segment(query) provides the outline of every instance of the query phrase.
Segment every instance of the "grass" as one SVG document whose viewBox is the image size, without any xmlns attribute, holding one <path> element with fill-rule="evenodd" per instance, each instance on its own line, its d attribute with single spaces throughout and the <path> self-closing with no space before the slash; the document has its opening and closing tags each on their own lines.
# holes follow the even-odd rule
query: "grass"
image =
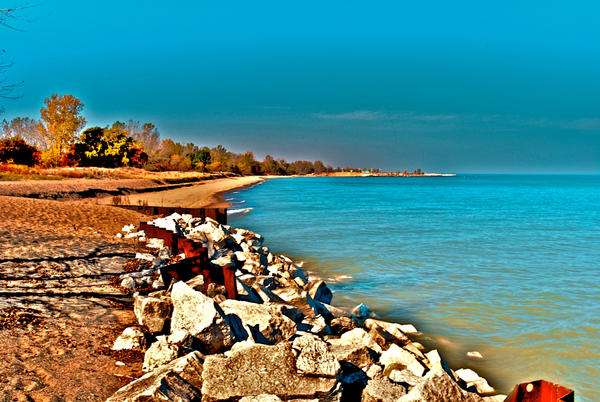
<svg viewBox="0 0 600 402">
<path fill-rule="evenodd" d="M 28 174 L 18 174 L 7 172 L 0 172 L 0 181 L 11 181 L 34 180 L 59 180 L 64 179 L 64 177 L 52 175 Z"/>
<path fill-rule="evenodd" d="M 0 163 L 0 181 L 39 180 L 51 180 L 75 178 L 92 179 L 138 179 L 151 180 L 159 184 L 164 184 L 192 182 L 217 177 L 229 176 L 234 174 L 220 173 L 212 174 L 193 171 L 183 172 L 176 171 L 152 172 L 137 168 L 114 168 L 80 167 L 44 168 L 37 166 L 33 167 L 4 163 Z"/>
</svg>

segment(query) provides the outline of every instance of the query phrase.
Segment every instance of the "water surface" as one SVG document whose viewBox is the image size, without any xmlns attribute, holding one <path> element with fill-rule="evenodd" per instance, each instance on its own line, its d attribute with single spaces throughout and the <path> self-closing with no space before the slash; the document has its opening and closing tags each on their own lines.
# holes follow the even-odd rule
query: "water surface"
<svg viewBox="0 0 600 402">
<path fill-rule="evenodd" d="M 495 387 L 506 394 L 518 382 L 542 378 L 574 388 L 579 400 L 600 400 L 600 348 L 599 344 L 600 312 L 600 176 L 543 176 L 463 175 L 457 177 L 429 178 L 300 178 L 271 180 L 252 188 L 227 194 L 233 201 L 232 209 L 247 209 L 230 217 L 231 225 L 250 228 L 264 235 L 270 249 L 306 261 L 305 268 L 326 278 L 335 293 L 333 305 L 350 306 L 362 301 L 388 320 L 413 323 L 429 337 L 430 346 L 440 348 L 453 367 L 469 367 L 488 377 Z M 482 360 L 467 358 L 465 353 L 476 350 L 484 356 Z"/>
</svg>

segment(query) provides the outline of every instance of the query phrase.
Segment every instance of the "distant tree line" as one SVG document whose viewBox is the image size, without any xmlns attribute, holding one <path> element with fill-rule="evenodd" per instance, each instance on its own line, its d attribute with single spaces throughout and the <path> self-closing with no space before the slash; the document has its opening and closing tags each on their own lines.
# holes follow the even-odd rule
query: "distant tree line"
<svg viewBox="0 0 600 402">
<path fill-rule="evenodd" d="M 109 126 L 88 128 L 82 131 L 86 124 L 86 120 L 82 115 L 83 103 L 75 96 L 54 94 L 44 100 L 44 105 L 40 111 L 40 120 L 35 120 L 28 117 L 18 117 L 9 121 L 3 120 L 0 127 L 0 162 L 10 162 L 29 165 L 58 166 L 139 167 L 155 171 L 165 171 L 169 170 L 211 172 L 231 172 L 246 175 L 264 174 L 269 175 L 298 175 L 317 174 L 347 171 L 360 171 L 360 169 L 333 167 L 322 162 L 302 160 L 291 162 L 268 155 L 261 161 L 257 161 L 252 152 L 238 153 L 231 152 L 221 145 L 211 148 L 190 143 L 183 144 L 169 139 L 161 139 L 158 129 L 151 123 L 142 123 L 138 121 L 116 122 Z"/>
</svg>

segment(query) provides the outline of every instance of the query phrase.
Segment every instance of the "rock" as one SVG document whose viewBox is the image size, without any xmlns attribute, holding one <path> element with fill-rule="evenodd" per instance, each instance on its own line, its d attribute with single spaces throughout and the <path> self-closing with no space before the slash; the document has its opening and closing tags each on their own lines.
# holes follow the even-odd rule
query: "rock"
<svg viewBox="0 0 600 402">
<path fill-rule="evenodd" d="M 487 395 L 495 393 L 495 389 L 489 385 L 486 379 L 479 376 L 477 373 L 470 369 L 460 369 L 455 371 L 456 375 L 467 384 L 467 388 L 474 387 L 478 393 L 483 395 Z"/>
<path fill-rule="evenodd" d="M 226 294 L 226 290 L 225 287 L 214 282 L 212 282 L 208 284 L 206 291 L 206 295 L 211 298 L 213 298 L 218 295 L 222 295 Z"/>
<path fill-rule="evenodd" d="M 343 341 L 350 344 L 357 344 L 366 346 L 375 351 L 377 353 L 381 355 L 382 349 L 369 335 L 364 329 L 360 328 L 356 328 L 343 334 L 340 338 Z"/>
<path fill-rule="evenodd" d="M 296 333 L 296 324 L 290 319 L 284 315 L 276 308 L 266 305 L 228 299 L 221 303 L 220 307 L 227 316 L 229 322 L 233 329 L 237 341 L 241 341 L 251 338 L 255 343 L 272 344 L 291 338 Z"/>
<path fill-rule="evenodd" d="M 173 312 L 171 322 L 171 332 L 180 331 L 185 331 L 191 335 L 194 339 L 194 347 L 204 353 L 210 354 L 219 352 L 231 346 L 233 339 L 230 328 L 223 312 L 213 300 L 200 292 L 194 290 L 186 284 L 180 281 L 174 284 L 172 289 L 171 296 L 173 307 Z"/>
<path fill-rule="evenodd" d="M 148 349 L 145 354 L 142 371 L 146 372 L 151 371 L 160 366 L 168 363 L 177 358 L 179 351 L 179 347 L 176 345 L 168 343 L 166 336 L 158 336 L 156 341 Z"/>
<path fill-rule="evenodd" d="M 290 287 L 282 287 L 280 288 L 272 289 L 272 292 L 284 301 L 290 304 L 308 304 L 307 297 L 308 293 L 299 289 L 294 288 Z"/>
<path fill-rule="evenodd" d="M 387 377 L 376 377 L 369 380 L 365 388 L 362 393 L 362 402 L 379 402 L 396 401 L 406 394 L 406 387 L 402 385 L 393 383 Z"/>
<path fill-rule="evenodd" d="M 296 362 L 296 366 L 298 373 L 315 376 L 332 377 L 336 377 L 340 369 L 340 365 L 335 356 L 328 349 L 327 344 L 315 336 L 306 335 L 295 338 L 292 344 L 292 348 L 299 352 Z"/>
<path fill-rule="evenodd" d="M 210 261 L 210 263 L 214 265 L 214 266 L 223 267 L 229 265 L 238 263 L 237 262 L 236 255 L 234 254 L 227 254 L 219 257 Z"/>
<path fill-rule="evenodd" d="M 352 310 L 352 314 L 354 314 L 357 318 L 362 319 L 366 319 L 370 317 L 373 313 L 365 304 L 361 303 Z"/>
<path fill-rule="evenodd" d="M 128 225 L 126 225 L 120 230 L 123 232 L 128 233 L 133 232 L 136 228 L 136 226 L 132 224 Z"/>
<path fill-rule="evenodd" d="M 198 275 L 187 281 L 186 280 L 186 284 L 192 288 L 192 289 L 197 291 L 203 293 L 205 292 L 204 279 L 203 275 Z"/>
<path fill-rule="evenodd" d="M 304 319 L 304 315 L 300 311 L 299 309 L 293 306 L 287 304 L 279 303 L 268 303 L 269 308 L 275 310 L 295 322 L 300 322 Z"/>
<path fill-rule="evenodd" d="M 324 335 L 327 334 L 331 334 L 331 331 L 324 317 L 320 315 L 316 316 L 317 317 L 312 317 L 308 316 L 303 319 L 302 324 L 306 326 L 306 330 L 311 332 L 314 334 Z"/>
<path fill-rule="evenodd" d="M 162 298 L 138 295 L 134 297 L 134 312 L 137 318 L 139 324 L 147 328 L 152 333 L 159 333 L 168 329 L 168 324 L 170 320 L 172 309 L 171 300 L 167 297 L 160 297 Z"/>
<path fill-rule="evenodd" d="M 483 355 L 480 352 L 476 351 L 469 351 L 471 352 L 467 352 L 467 356 L 472 358 L 483 359 Z"/>
<path fill-rule="evenodd" d="M 397 343 L 402 345 L 406 344 L 410 342 L 410 340 L 402 330 L 402 325 L 394 323 L 390 323 L 385 321 L 373 319 L 369 318 L 364 321 L 364 327 L 370 330 L 379 329 L 383 329 L 389 334 L 393 336 L 397 339 Z"/>
<path fill-rule="evenodd" d="M 385 372 L 391 368 L 399 370 L 407 369 L 417 376 L 421 377 L 424 373 L 426 368 L 421 364 L 413 354 L 403 349 L 397 345 L 392 344 L 389 349 L 385 351 L 381 354 L 380 361 L 385 367 Z"/>
<path fill-rule="evenodd" d="M 290 342 L 283 342 L 274 346 L 260 345 L 254 345 L 231 351 L 230 356 L 216 355 L 207 357 L 204 364 L 202 392 L 204 398 L 213 401 L 237 400 L 242 397 L 265 394 L 275 395 L 284 400 L 296 398 L 327 398 L 336 392 L 338 384 L 336 378 L 308 376 L 297 373 L 296 366 L 296 358 Z"/>
<path fill-rule="evenodd" d="M 476 402 L 482 402 L 483 400 L 479 395 L 465 391 L 443 370 L 431 370 L 425 375 L 420 383 L 416 385 L 405 395 L 397 400 L 402 402 L 431 401 Z"/>
<path fill-rule="evenodd" d="M 299 277 L 295 277 L 294 279 L 293 277 L 294 282 L 300 287 L 304 287 L 308 284 L 307 283 L 303 278 Z"/>
<path fill-rule="evenodd" d="M 389 379 L 396 383 L 400 383 L 409 385 L 411 387 L 416 385 L 421 382 L 423 378 L 417 376 L 410 371 L 406 369 L 402 370 L 394 370 L 396 369 L 390 371 L 387 375 Z"/>
<path fill-rule="evenodd" d="M 254 284 L 252 288 L 263 302 L 285 303 L 285 301 L 278 296 L 269 289 L 257 283 L 255 284 Z"/>
<path fill-rule="evenodd" d="M 146 344 L 146 340 L 144 334 L 140 328 L 136 327 L 127 327 L 123 332 L 115 341 L 113 345 L 112 350 L 131 350 L 144 351 Z"/>
<path fill-rule="evenodd" d="M 399 328 L 403 333 L 411 335 L 418 335 L 421 333 L 411 324 L 398 324 Z"/>
<path fill-rule="evenodd" d="M 415 343 L 411 342 L 403 346 L 404 349 L 410 352 L 417 357 L 419 361 L 423 362 L 426 359 L 425 356 Z"/>
<path fill-rule="evenodd" d="M 331 320 L 330 325 L 331 329 L 334 334 L 340 335 L 344 333 L 352 330 L 358 327 L 358 323 L 354 319 L 347 317 L 341 317 L 339 318 L 335 318 Z"/>
<path fill-rule="evenodd" d="M 377 356 L 373 351 L 363 344 L 350 344 L 343 340 L 335 339 L 328 340 L 330 352 L 334 355 L 337 360 L 341 362 L 347 362 L 359 368 L 364 369 L 371 366 L 376 362 Z"/>
<path fill-rule="evenodd" d="M 443 358 L 441 356 L 437 350 L 433 350 L 425 354 L 428 364 L 429 370 L 442 370 L 446 372 L 454 381 L 455 377 L 450 368 Z"/>
<path fill-rule="evenodd" d="M 256 291 L 249 286 L 245 283 L 244 279 L 238 278 L 241 280 L 237 280 L 236 283 L 238 298 L 240 300 L 258 304 L 263 303 L 263 301 Z M 249 281 L 246 277 L 246 281 L 252 283 L 252 281 Z M 247 275 L 250 276 L 252 275 Z"/>
<path fill-rule="evenodd" d="M 177 359 L 166 365 L 162 366 L 121 388 L 117 392 L 107 399 L 107 402 L 115 402 L 126 401 L 130 402 L 161 401 L 173 400 L 180 401 L 192 401 L 199 400 L 202 396 L 200 391 L 202 386 L 202 372 L 203 356 L 197 352 L 196 351 Z"/>
<path fill-rule="evenodd" d="M 121 287 L 125 289 L 134 290 L 136 289 L 136 284 L 135 280 L 131 277 L 129 276 L 127 276 L 123 278 L 120 284 Z"/>
<path fill-rule="evenodd" d="M 377 364 L 372 364 L 374 365 L 370 366 L 366 372 L 367 376 L 370 378 L 374 378 L 382 375 L 383 371 L 383 368 Z"/>
<path fill-rule="evenodd" d="M 135 254 L 135 259 L 138 259 L 152 262 L 156 259 L 155 258 L 152 254 L 148 253 L 139 253 L 139 252 Z"/>
<path fill-rule="evenodd" d="M 333 295 L 331 291 L 325 283 L 325 282 L 321 280 L 316 280 L 318 281 L 313 281 L 309 282 L 307 289 L 308 293 L 313 299 L 321 302 L 326 304 L 330 304 L 332 299 Z"/>
<path fill-rule="evenodd" d="M 344 310 L 330 305 L 326 303 L 321 303 L 322 307 L 326 309 L 331 317 L 334 318 L 350 318 L 354 320 L 356 323 L 356 321 L 352 314 Z"/>
<path fill-rule="evenodd" d="M 375 327 L 368 331 L 369 336 L 379 345 L 384 349 L 387 349 L 389 345 L 396 342 L 397 338 L 393 336 L 382 328 L 380 327 Z"/>
</svg>

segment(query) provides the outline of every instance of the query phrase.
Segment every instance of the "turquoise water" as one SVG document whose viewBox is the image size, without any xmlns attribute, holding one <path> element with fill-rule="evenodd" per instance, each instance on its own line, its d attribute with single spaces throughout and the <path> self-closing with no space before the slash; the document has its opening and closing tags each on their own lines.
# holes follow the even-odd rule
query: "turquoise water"
<svg viewBox="0 0 600 402">
<path fill-rule="evenodd" d="M 445 178 L 313 178 L 276 179 L 225 196 L 232 199 L 232 209 L 249 209 L 229 216 L 231 225 L 252 229 L 264 235 L 268 246 L 274 251 L 305 261 L 305 269 L 325 277 L 335 293 L 333 305 L 351 306 L 364 302 L 386 319 L 414 324 L 426 335 L 422 338 L 428 346 L 439 348 L 454 368 L 469 367 L 486 376 L 497 389 L 507 394 L 516 383 L 542 378 L 576 389 L 578 400 L 600 400 L 600 176 L 539 176 L 465 175 Z M 467 351 L 480 351 L 484 359 L 467 358 Z"/>
</svg>

